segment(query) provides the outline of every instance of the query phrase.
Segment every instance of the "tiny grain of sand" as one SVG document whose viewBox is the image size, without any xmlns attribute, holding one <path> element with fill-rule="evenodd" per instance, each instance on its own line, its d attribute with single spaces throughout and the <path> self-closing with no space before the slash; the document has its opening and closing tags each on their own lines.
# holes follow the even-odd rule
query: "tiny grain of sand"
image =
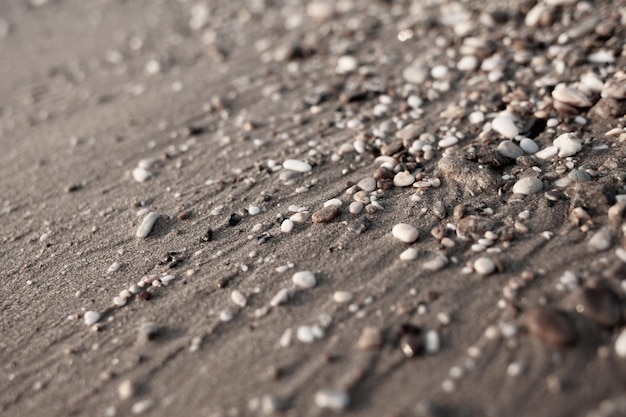
<svg viewBox="0 0 626 417">
<path fill-rule="evenodd" d="M 2 271 L 0 337 L 0 413 L 4 416 L 235 416 L 256 415 L 323 416 L 331 413 L 365 416 L 613 416 L 625 414 L 622 380 L 626 377 L 625 274 L 626 6 L 624 0 L 467 1 L 151 1 L 6 0 L 0 6 L 0 264 Z"/>
</svg>

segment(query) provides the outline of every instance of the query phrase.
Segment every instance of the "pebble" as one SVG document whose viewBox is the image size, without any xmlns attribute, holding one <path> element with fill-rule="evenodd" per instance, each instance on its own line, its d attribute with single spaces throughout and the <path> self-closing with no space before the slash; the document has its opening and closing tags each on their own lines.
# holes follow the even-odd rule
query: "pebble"
<svg viewBox="0 0 626 417">
<path fill-rule="evenodd" d="M 376 190 L 376 179 L 371 177 L 367 177 L 360 180 L 357 184 L 357 186 L 362 190 L 367 192 L 371 192 L 375 190 Z"/>
<path fill-rule="evenodd" d="M 315 336 L 312 330 L 311 326 L 302 325 L 304 326 L 301 326 L 297 329 L 296 336 L 299 341 L 303 343 L 313 343 L 315 340 Z"/>
<path fill-rule="evenodd" d="M 589 248 L 594 251 L 599 252 L 606 251 L 611 247 L 612 239 L 612 229 L 608 226 L 604 226 L 594 234 L 591 238 L 588 243 Z"/>
<path fill-rule="evenodd" d="M 446 137 L 438 142 L 438 146 L 441 148 L 445 148 L 453 146 L 457 144 L 459 139 L 455 136 L 450 135 Z"/>
<path fill-rule="evenodd" d="M 577 153 L 582 150 L 582 144 L 579 139 L 576 138 L 575 134 L 571 133 L 566 133 L 561 135 L 553 141 L 553 145 L 558 149 L 558 156 L 562 158 L 567 157 L 573 156 Z"/>
<path fill-rule="evenodd" d="M 137 167 L 132 171 L 132 175 L 134 180 L 141 183 L 146 181 L 150 178 L 152 177 L 152 173 L 149 171 L 143 168 Z"/>
<path fill-rule="evenodd" d="M 574 181 L 575 182 L 580 183 L 587 182 L 591 180 L 591 176 L 586 172 L 581 170 L 574 169 L 568 173 L 568 178 Z"/>
<path fill-rule="evenodd" d="M 338 303 L 343 304 L 348 303 L 353 300 L 353 295 L 351 292 L 347 291 L 335 291 L 333 295 L 333 300 Z"/>
<path fill-rule="evenodd" d="M 620 302 L 618 296 L 611 290 L 607 288 L 584 288 L 576 291 L 573 296 L 576 304 L 576 311 L 603 327 L 610 329 L 621 323 L 621 315 Z"/>
<path fill-rule="evenodd" d="M 115 262 L 111 264 L 107 270 L 107 273 L 111 273 L 115 272 L 119 270 L 121 266 L 121 264 L 117 262 Z"/>
<path fill-rule="evenodd" d="M 280 228 L 282 233 L 289 233 L 293 230 L 294 224 L 294 222 L 293 221 L 289 219 L 285 219 L 281 224 Z"/>
<path fill-rule="evenodd" d="M 131 408 L 131 412 L 134 414 L 140 414 L 146 411 L 152 407 L 154 402 L 150 399 L 146 399 L 138 402 L 134 404 Z"/>
<path fill-rule="evenodd" d="M 576 333 L 575 329 L 567 315 L 563 311 L 550 307 L 537 307 L 528 311 L 523 318 L 523 323 L 531 335 L 549 344 L 560 347 L 572 345 L 576 339 Z"/>
<path fill-rule="evenodd" d="M 430 354 L 434 354 L 439 352 L 441 348 L 441 343 L 439 333 L 435 330 L 428 330 L 425 335 L 424 346 L 426 353 Z"/>
<path fill-rule="evenodd" d="M 323 207 L 327 207 L 333 205 L 331 206 L 341 207 L 343 204 L 341 200 L 337 198 L 332 198 L 334 199 L 326 200 L 328 201 L 324 202 Z"/>
<path fill-rule="evenodd" d="M 480 257 L 474 261 L 474 269 L 478 274 L 483 276 L 487 276 L 491 274 L 495 271 L 496 267 L 495 263 L 489 258 L 485 257 Z"/>
<path fill-rule="evenodd" d="M 283 166 L 284 169 L 296 172 L 300 172 L 303 173 L 308 172 L 312 170 L 312 166 L 309 164 L 303 161 L 291 159 L 288 159 L 284 161 Z"/>
<path fill-rule="evenodd" d="M 617 355 L 621 358 L 626 358 L 626 329 L 623 329 L 617 338 L 615 342 L 615 351 Z"/>
<path fill-rule="evenodd" d="M 423 83 L 426 79 L 428 77 L 428 73 L 427 69 L 422 66 L 412 64 L 405 68 L 402 73 L 403 78 L 408 82 L 414 84 L 418 85 Z"/>
<path fill-rule="evenodd" d="M 478 59 L 476 56 L 472 55 L 466 55 L 461 58 L 458 62 L 456 66 L 458 70 L 466 72 L 468 71 L 472 71 L 478 67 Z"/>
<path fill-rule="evenodd" d="M 342 56 L 338 59 L 336 67 L 336 72 L 339 74 L 345 74 L 353 72 L 358 69 L 358 61 L 354 57 L 345 55 L 347 56 Z"/>
<path fill-rule="evenodd" d="M 607 81 L 604 85 L 602 89 L 601 96 L 604 98 L 610 98 L 620 100 L 626 99 L 626 77 L 621 79 L 612 79 Z"/>
<path fill-rule="evenodd" d="M 91 326 L 99 321 L 101 317 L 100 313 L 93 311 L 86 311 L 84 314 L 83 318 L 84 322 L 87 326 Z"/>
<path fill-rule="evenodd" d="M 520 142 L 520 148 L 525 152 L 529 154 L 532 154 L 536 153 L 539 149 L 539 147 L 534 140 L 527 138 L 523 138 Z"/>
<path fill-rule="evenodd" d="M 310 271 L 299 271 L 292 276 L 292 280 L 295 285 L 302 288 L 312 288 L 316 286 L 317 281 L 314 273 Z"/>
<path fill-rule="evenodd" d="M 501 142 L 498 146 L 497 151 L 502 155 L 506 157 L 511 159 L 515 159 L 523 155 L 524 151 L 517 145 L 513 142 L 509 140 L 506 140 Z"/>
<path fill-rule="evenodd" d="M 552 92 L 552 97 L 557 100 L 561 102 L 572 106 L 581 108 L 590 107 L 592 104 L 590 100 L 581 92 L 571 87 L 566 86 L 563 84 L 558 84 Z"/>
<path fill-rule="evenodd" d="M 282 305 L 286 304 L 293 295 L 294 294 L 294 290 L 290 288 L 283 288 L 277 292 L 275 296 L 271 299 L 270 304 L 271 306 L 275 306 Z"/>
<path fill-rule="evenodd" d="M 364 207 L 364 205 L 363 203 L 358 201 L 355 201 L 351 203 L 349 207 L 349 212 L 352 214 L 360 214 L 362 211 Z"/>
<path fill-rule="evenodd" d="M 127 299 L 126 297 L 122 297 L 118 296 L 113 298 L 113 303 L 114 305 L 119 307 L 123 306 L 127 304 Z"/>
<path fill-rule="evenodd" d="M 350 402 L 350 398 L 347 392 L 342 390 L 332 389 L 323 389 L 316 392 L 315 397 L 315 403 L 317 407 L 324 409 L 329 409 L 335 411 L 343 411 L 349 406 Z"/>
<path fill-rule="evenodd" d="M 383 339 L 381 330 L 377 327 L 371 326 L 366 326 L 363 330 L 357 342 L 357 347 L 362 350 L 375 350 L 381 347 Z"/>
<path fill-rule="evenodd" d="M 517 194 L 530 195 L 535 194 L 539 192 L 543 189 L 543 185 L 542 181 L 537 178 L 531 177 L 525 177 L 518 180 L 514 185 L 512 189 L 513 193 Z"/>
<path fill-rule="evenodd" d="M 317 211 L 313 214 L 311 219 L 313 223 L 328 223 L 330 222 L 340 215 L 341 211 L 340 207 L 333 205 L 329 205 Z"/>
<path fill-rule="evenodd" d="M 403 172 L 398 172 L 394 177 L 393 182 L 394 186 L 399 187 L 406 187 L 412 185 L 415 181 L 415 177 L 410 173 L 406 171 L 401 171 Z"/>
<path fill-rule="evenodd" d="M 231 301 L 236 305 L 243 308 L 247 305 L 247 297 L 241 292 L 237 290 L 234 290 L 231 294 Z"/>
<path fill-rule="evenodd" d="M 400 223 L 395 225 L 392 229 L 392 235 L 397 239 L 403 242 L 408 243 L 412 243 L 416 241 L 419 237 L 419 233 L 418 229 L 413 226 L 409 224 L 404 223 Z"/>
<path fill-rule="evenodd" d="M 418 255 L 418 253 L 416 249 L 412 248 L 408 248 L 400 254 L 400 259 L 404 261 L 408 261 L 417 259 Z"/>
<path fill-rule="evenodd" d="M 512 139 L 516 137 L 519 133 L 519 129 L 515 126 L 515 118 L 511 112 L 505 110 L 500 113 L 493 119 L 492 124 L 492 129 L 508 139 Z"/>
<path fill-rule="evenodd" d="M 136 232 L 136 236 L 140 238 L 146 238 L 151 232 L 155 223 L 159 217 L 159 214 L 155 212 L 149 212 L 143 219 L 141 224 Z"/>
<path fill-rule="evenodd" d="M 121 400 L 125 400 L 131 398 L 135 393 L 135 388 L 133 384 L 130 380 L 124 380 L 119 384 L 118 389 L 118 395 L 120 399 Z"/>
<path fill-rule="evenodd" d="M 248 207 L 248 213 L 253 216 L 259 214 L 260 212 L 260 208 L 257 206 L 252 205 Z"/>
</svg>

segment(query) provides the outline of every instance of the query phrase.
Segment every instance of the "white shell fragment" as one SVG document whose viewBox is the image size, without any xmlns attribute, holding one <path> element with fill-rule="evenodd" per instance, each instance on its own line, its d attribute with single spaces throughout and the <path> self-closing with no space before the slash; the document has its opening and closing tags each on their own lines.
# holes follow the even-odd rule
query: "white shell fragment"
<svg viewBox="0 0 626 417">
<path fill-rule="evenodd" d="M 159 218 L 159 214 L 155 212 L 149 212 L 144 218 L 135 235 L 140 238 L 146 238 L 151 232 L 157 219 Z"/>
</svg>

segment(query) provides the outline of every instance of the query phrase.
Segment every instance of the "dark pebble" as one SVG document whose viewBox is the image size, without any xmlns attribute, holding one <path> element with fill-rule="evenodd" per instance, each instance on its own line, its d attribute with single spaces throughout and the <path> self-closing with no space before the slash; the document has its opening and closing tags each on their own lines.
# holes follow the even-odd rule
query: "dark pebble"
<svg viewBox="0 0 626 417">
<path fill-rule="evenodd" d="M 394 175 L 394 173 L 390 170 L 385 167 L 382 167 L 382 166 L 377 169 L 374 172 L 372 176 L 373 178 L 378 180 L 387 179 L 393 179 Z"/>
<path fill-rule="evenodd" d="M 523 323 L 531 335 L 549 344 L 559 347 L 569 346 L 574 344 L 576 340 L 576 332 L 574 327 L 567 315 L 562 311 L 555 308 L 547 307 L 538 307 L 530 310 L 523 316 Z"/>
<path fill-rule="evenodd" d="M 337 217 L 341 213 L 341 209 L 339 207 L 332 205 L 323 208 L 316 212 L 312 216 L 312 223 L 328 223 Z"/>
<path fill-rule="evenodd" d="M 579 313 L 593 321 L 599 325 L 606 328 L 612 328 L 620 324 L 621 318 L 621 314 L 619 300 L 616 294 L 611 290 L 607 288 L 587 288 L 577 291 L 574 297 L 576 301 L 576 309 Z"/>
<path fill-rule="evenodd" d="M 143 300 L 149 300 L 151 297 L 150 292 L 146 291 L 148 290 L 144 290 L 137 294 L 137 297 Z"/>
</svg>

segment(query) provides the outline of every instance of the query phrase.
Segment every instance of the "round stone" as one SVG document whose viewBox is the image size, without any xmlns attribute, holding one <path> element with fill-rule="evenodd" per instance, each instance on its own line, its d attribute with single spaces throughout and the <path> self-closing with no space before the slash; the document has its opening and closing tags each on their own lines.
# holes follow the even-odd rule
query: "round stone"
<svg viewBox="0 0 626 417">
<path fill-rule="evenodd" d="M 524 315 L 523 322 L 530 334 L 539 339 L 549 344 L 560 347 L 571 345 L 576 341 L 576 332 L 574 327 L 568 317 L 563 311 L 550 307 L 538 307 L 530 310 Z"/>
<path fill-rule="evenodd" d="M 313 214 L 311 219 L 313 223 L 329 223 L 338 216 L 341 212 L 340 207 L 331 204 L 317 211 Z"/>
<path fill-rule="evenodd" d="M 297 286 L 303 288 L 313 288 L 316 284 L 316 279 L 314 273 L 310 271 L 299 271 L 294 274 L 292 278 L 293 283 Z"/>
<path fill-rule="evenodd" d="M 395 175 L 393 180 L 394 186 L 399 187 L 406 187 L 412 185 L 415 181 L 415 177 L 410 173 L 406 171 L 401 171 L 403 172 L 400 172 Z"/>
<path fill-rule="evenodd" d="M 566 133 L 561 135 L 553 141 L 553 145 L 558 149 L 558 156 L 562 158 L 573 156 L 582 150 L 582 144 L 578 138 L 572 133 Z"/>
<path fill-rule="evenodd" d="M 515 159 L 523 155 L 524 151 L 517 145 L 513 142 L 509 140 L 505 140 L 499 144 L 497 149 L 500 154 L 506 157 L 511 159 Z"/>
<path fill-rule="evenodd" d="M 512 113 L 508 111 L 503 111 L 497 115 L 492 122 L 492 129 L 503 136 L 509 139 L 513 139 L 519 134 L 519 130 L 515 124 L 515 119 Z"/>
<path fill-rule="evenodd" d="M 523 138 L 520 142 L 520 148 L 525 152 L 529 154 L 533 154 L 537 152 L 539 149 L 539 147 L 534 140 L 527 138 Z"/>
<path fill-rule="evenodd" d="M 311 165 L 303 161 L 291 159 L 288 159 L 284 161 L 283 166 L 284 169 L 296 172 L 302 172 L 302 173 L 311 171 L 312 169 Z"/>
<path fill-rule="evenodd" d="M 361 213 L 364 207 L 364 205 L 363 203 L 358 201 L 355 201 L 351 203 L 349 207 L 349 212 L 352 214 L 356 214 L 354 215 Z"/>
<path fill-rule="evenodd" d="M 403 223 L 399 223 L 394 226 L 392 230 L 392 235 L 397 239 L 403 242 L 408 243 L 412 243 L 416 241 L 419 237 L 419 233 L 418 229 L 413 226 L 409 224 Z"/>
<path fill-rule="evenodd" d="M 289 219 L 285 219 L 281 224 L 281 232 L 284 233 L 290 233 L 293 229 L 294 225 L 293 221 Z"/>
<path fill-rule="evenodd" d="M 416 249 L 412 248 L 408 248 L 400 254 L 400 259 L 404 261 L 408 261 L 417 259 L 418 255 L 418 253 Z"/>
<path fill-rule="evenodd" d="M 579 183 L 591 181 L 591 176 L 586 172 L 581 170 L 574 169 L 568 173 L 568 177 L 575 182 Z"/>
<path fill-rule="evenodd" d="M 543 185 L 542 181 L 537 178 L 531 177 L 524 177 L 517 181 L 514 185 L 512 189 L 513 193 L 518 194 L 530 195 L 535 194 L 539 192 L 543 189 Z"/>
<path fill-rule="evenodd" d="M 496 267 L 494 262 L 489 258 L 485 257 L 481 257 L 474 261 L 474 269 L 479 275 L 486 276 L 491 274 L 495 271 Z"/>
</svg>

